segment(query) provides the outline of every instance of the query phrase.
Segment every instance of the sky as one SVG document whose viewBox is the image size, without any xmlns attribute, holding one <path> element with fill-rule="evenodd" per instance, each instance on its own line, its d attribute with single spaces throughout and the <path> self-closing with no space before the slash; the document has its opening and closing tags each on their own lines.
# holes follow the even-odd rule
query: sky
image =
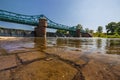
<svg viewBox="0 0 120 80">
<path fill-rule="evenodd" d="M 105 25 L 106 25 L 110 22 L 119 22 L 120 20 L 120 0 L 0 0 L 0 9 L 5 10 L 12 12 L 29 15 L 38 15 L 43 14 L 53 21 L 57 23 L 63 24 L 69 26 L 77 26 L 75 25 L 80 24 L 84 27 L 82 28 L 87 28 L 91 29 L 95 31 L 97 30 L 98 26 L 103 26 L 104 31 L 105 33 Z M 24 25 L 13 24 L 13 23 L 0 22 L 1 27 L 2 26 L 14 28 L 30 29 L 34 29 L 33 28 L 32 26 Z"/>
</svg>

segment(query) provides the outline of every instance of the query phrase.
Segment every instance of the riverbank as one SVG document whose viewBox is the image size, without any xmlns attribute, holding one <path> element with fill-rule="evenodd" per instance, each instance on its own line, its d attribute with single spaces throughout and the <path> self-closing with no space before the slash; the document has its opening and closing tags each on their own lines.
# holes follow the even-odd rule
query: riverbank
<svg viewBox="0 0 120 80">
<path fill-rule="evenodd" d="M 119 80 L 120 78 L 120 56 L 116 55 L 103 54 L 98 51 L 89 51 L 87 47 L 85 51 L 82 51 L 82 48 L 69 48 L 65 46 L 57 46 L 59 45 L 61 41 L 59 40 L 60 42 L 57 42 L 58 44 L 54 43 L 55 44 L 51 43 L 49 46 L 48 43 L 45 45 L 48 45 L 47 47 L 43 49 L 38 43 L 34 42 L 34 39 L 32 38 L 17 38 L 13 37 L 15 38 L 8 38 L 0 39 L 0 64 L 0 79 L 3 80 Z M 67 42 L 64 39 L 65 43 Z M 74 44 L 71 45 L 74 46 Z M 54 41 L 53 39 L 52 42 Z M 42 47 L 44 46 L 43 44 Z"/>
<path fill-rule="evenodd" d="M 93 37 L 97 37 L 106 38 L 120 38 L 120 35 L 119 34 L 109 35 L 105 34 L 107 33 L 93 33 Z"/>
</svg>

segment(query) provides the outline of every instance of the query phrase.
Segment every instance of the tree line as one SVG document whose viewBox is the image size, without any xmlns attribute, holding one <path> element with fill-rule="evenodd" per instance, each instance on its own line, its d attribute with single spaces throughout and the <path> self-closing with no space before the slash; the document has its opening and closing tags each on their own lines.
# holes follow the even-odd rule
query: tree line
<svg viewBox="0 0 120 80">
<path fill-rule="evenodd" d="M 108 37 L 115 38 L 120 37 L 120 22 L 112 22 L 108 23 L 105 27 L 106 29 L 106 33 L 103 33 L 103 27 L 102 26 L 98 26 L 98 28 L 96 34 L 98 34 L 97 38 L 98 37 Z"/>
<path fill-rule="evenodd" d="M 98 27 L 95 33 L 94 34 L 94 30 L 89 30 L 89 28 L 86 28 L 85 31 L 89 33 L 93 34 L 94 37 L 120 37 L 120 22 L 111 22 L 109 23 L 105 26 L 106 30 L 105 34 L 104 32 L 103 34 L 103 27 L 102 26 L 98 26 Z"/>
<path fill-rule="evenodd" d="M 94 37 L 107 37 L 105 36 L 112 37 L 120 37 L 120 22 L 112 22 L 108 23 L 105 27 L 106 28 L 106 32 L 103 33 L 103 27 L 102 26 L 98 26 L 97 30 L 96 31 L 95 33 L 94 30 L 87 28 L 83 29 L 83 26 L 80 24 L 79 23 L 76 27 L 76 29 L 79 29 L 84 32 L 92 34 Z M 67 31 L 63 30 L 57 30 L 58 33 L 62 33 L 66 34 Z"/>
<path fill-rule="evenodd" d="M 120 36 L 120 22 L 116 23 L 117 22 L 111 22 L 107 25 L 106 26 L 107 33 L 108 35 L 111 34 L 109 35 L 119 34 Z"/>
</svg>

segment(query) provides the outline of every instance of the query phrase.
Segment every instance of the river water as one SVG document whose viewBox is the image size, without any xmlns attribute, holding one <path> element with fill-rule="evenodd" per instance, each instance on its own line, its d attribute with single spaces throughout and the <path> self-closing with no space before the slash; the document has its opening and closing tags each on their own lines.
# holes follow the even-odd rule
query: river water
<svg viewBox="0 0 120 80">
<path fill-rule="evenodd" d="M 49 37 L 47 38 L 10 38 L 2 39 L 1 37 L 0 42 L 0 48 L 2 48 L 6 50 L 6 51 L 17 50 L 25 47 L 28 48 L 34 48 L 38 47 L 42 49 L 42 47 L 44 47 L 43 49 L 46 49 L 51 46 L 52 47 L 62 47 L 66 49 L 73 50 L 81 51 L 86 54 L 90 54 L 96 52 L 101 54 L 105 54 L 120 55 L 120 38 L 59 38 Z"/>
<path fill-rule="evenodd" d="M 80 51 L 88 53 L 88 54 L 96 52 L 103 54 L 118 54 L 119 56 L 120 52 L 120 39 L 118 38 L 49 38 L 47 39 L 47 43 L 48 47 L 50 45 L 55 45 L 61 47 L 65 47 L 69 49 L 73 49 L 80 50 Z"/>
</svg>

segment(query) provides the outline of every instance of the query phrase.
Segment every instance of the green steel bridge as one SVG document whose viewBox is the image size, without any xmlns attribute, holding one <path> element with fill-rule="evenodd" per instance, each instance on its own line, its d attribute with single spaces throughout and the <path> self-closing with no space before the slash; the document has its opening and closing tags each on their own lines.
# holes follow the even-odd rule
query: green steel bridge
<svg viewBox="0 0 120 80">
<path fill-rule="evenodd" d="M 45 18 L 47 21 L 47 28 L 57 29 L 69 31 L 72 36 L 76 36 L 76 32 L 77 30 L 77 34 L 82 36 L 83 37 L 92 37 L 91 34 L 88 33 L 83 30 L 83 29 L 79 31 L 80 30 L 76 28 L 78 27 L 74 26 L 73 27 L 60 24 L 57 23 L 51 20 L 44 15 L 28 15 L 20 14 L 16 13 L 3 10 L 0 10 L 0 21 L 2 21 L 14 23 L 23 24 L 33 26 L 37 26 L 35 27 L 39 26 L 39 19 L 41 19 Z M 10 32 L 10 30 L 7 31 Z"/>
<path fill-rule="evenodd" d="M 44 18 L 48 19 L 47 20 L 48 25 L 47 28 L 60 29 L 62 30 L 73 31 L 73 32 L 76 31 L 76 27 L 72 27 L 60 24 L 59 24 L 55 22 L 54 22 L 48 18 L 44 15 L 28 15 L 20 14 L 16 13 L 3 10 L 0 10 L 0 21 L 12 22 L 13 23 L 24 24 L 34 26 L 38 26 L 39 19 Z"/>
</svg>

